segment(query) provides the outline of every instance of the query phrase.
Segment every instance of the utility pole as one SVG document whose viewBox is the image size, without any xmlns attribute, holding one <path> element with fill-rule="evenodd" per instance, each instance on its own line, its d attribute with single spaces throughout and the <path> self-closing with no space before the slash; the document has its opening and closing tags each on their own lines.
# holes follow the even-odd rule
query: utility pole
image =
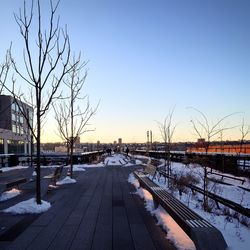
<svg viewBox="0 0 250 250">
<path fill-rule="evenodd" d="M 150 150 L 152 150 L 152 131 L 150 129 Z"/>
</svg>

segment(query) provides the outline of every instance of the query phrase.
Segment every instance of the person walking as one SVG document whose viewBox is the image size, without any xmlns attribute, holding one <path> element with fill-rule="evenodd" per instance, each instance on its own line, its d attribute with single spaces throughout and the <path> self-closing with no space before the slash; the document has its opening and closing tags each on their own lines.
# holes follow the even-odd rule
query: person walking
<svg viewBox="0 0 250 250">
<path fill-rule="evenodd" d="M 129 148 L 127 146 L 125 151 L 127 156 L 128 156 L 129 152 Z"/>
</svg>

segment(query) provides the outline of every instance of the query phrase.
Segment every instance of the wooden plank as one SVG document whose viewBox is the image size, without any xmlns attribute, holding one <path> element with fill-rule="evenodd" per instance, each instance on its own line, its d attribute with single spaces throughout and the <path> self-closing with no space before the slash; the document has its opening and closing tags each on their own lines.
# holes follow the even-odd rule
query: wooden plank
<svg viewBox="0 0 250 250">
<path fill-rule="evenodd" d="M 92 241 L 94 237 L 95 229 L 99 211 L 103 190 L 103 186 L 105 182 L 105 172 L 103 172 L 100 178 L 97 183 L 97 185 L 95 189 L 91 195 L 91 200 L 89 204 L 88 208 L 83 217 L 80 223 L 76 234 L 72 242 L 71 248 L 74 249 L 91 249 Z"/>
<path fill-rule="evenodd" d="M 116 206 L 118 207 L 113 207 L 113 248 L 116 249 L 122 249 L 126 250 L 129 249 L 133 249 L 133 240 L 131 236 L 129 225 L 128 221 L 127 220 L 125 208 L 121 206 L 122 207 Z"/>
<path fill-rule="evenodd" d="M 155 247 L 148 230 L 147 229 L 144 222 L 140 212 L 141 208 L 139 210 L 136 204 L 134 198 L 138 195 L 134 194 L 135 190 L 134 186 L 133 186 L 127 182 L 129 172 L 127 171 L 123 171 L 122 188 L 122 193 L 124 198 L 124 202 L 128 219 L 132 238 L 133 238 L 134 248 L 137 249 L 155 249 Z"/>
<path fill-rule="evenodd" d="M 11 242 L 11 244 L 9 244 L 7 249 L 13 249 L 18 250 L 27 249 L 27 248 L 37 236 L 40 232 L 41 232 L 42 228 L 41 226 L 34 226 L 32 225 L 26 229 L 24 233 L 18 236 L 15 240 L 16 241 Z"/>
<path fill-rule="evenodd" d="M 78 185 L 72 184 L 74 185 L 65 185 L 60 187 L 59 190 L 52 190 L 52 192 L 59 192 L 59 197 L 57 197 L 56 202 L 52 206 L 49 211 L 41 215 L 38 220 L 33 223 L 37 226 L 42 226 L 43 228 L 29 246 L 30 249 L 46 249 L 55 241 L 56 245 L 59 242 L 55 240 L 60 233 L 62 228 L 69 229 L 66 227 L 64 227 L 66 219 L 68 218 L 72 211 L 78 204 L 79 200 L 79 196 L 82 195 L 78 190 Z M 72 192 L 74 194 L 72 197 Z M 66 243 L 66 238 L 65 241 Z"/>
<path fill-rule="evenodd" d="M 67 218 L 69 214 L 72 209 L 72 207 L 76 205 L 78 200 L 76 195 L 66 202 L 64 202 L 64 204 L 60 209 L 61 211 L 55 215 L 48 225 L 44 226 L 40 233 L 39 234 L 30 245 L 28 249 L 38 249 L 36 250 L 42 249 L 47 249 L 55 238 L 61 228 L 62 227 L 63 227 L 65 222 L 65 218 Z M 52 208 L 49 209 L 53 209 L 53 206 Z"/>
<path fill-rule="evenodd" d="M 133 238 L 132 238 L 126 211 L 124 204 L 123 195 L 121 186 L 122 178 L 121 172 L 119 167 L 119 169 L 114 169 L 113 188 L 113 248 L 116 249 L 132 249 L 134 248 L 133 243 Z"/>
<path fill-rule="evenodd" d="M 137 195 L 133 197 L 136 205 L 137 206 L 146 228 L 151 239 L 153 243 L 155 249 L 160 250 L 164 250 L 166 249 L 171 250 L 176 249 L 172 243 L 166 239 L 166 232 L 160 227 L 156 225 L 156 221 L 154 217 L 145 209 L 144 201 Z"/>
<path fill-rule="evenodd" d="M 106 170 L 107 174 L 106 180 L 104 186 L 104 190 L 102 198 L 95 230 L 94 236 L 92 244 L 92 249 L 112 249 L 112 173 L 111 171 L 107 171 Z"/>
</svg>

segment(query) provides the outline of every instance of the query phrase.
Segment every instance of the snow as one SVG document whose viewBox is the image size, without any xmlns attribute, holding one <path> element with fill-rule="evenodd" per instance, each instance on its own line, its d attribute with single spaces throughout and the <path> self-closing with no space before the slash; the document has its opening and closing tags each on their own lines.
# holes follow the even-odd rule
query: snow
<svg viewBox="0 0 250 250">
<path fill-rule="evenodd" d="M 68 176 L 66 177 L 62 180 L 56 182 L 56 185 L 60 185 L 69 184 L 76 183 L 76 180 L 71 178 Z"/>
<path fill-rule="evenodd" d="M 163 228 L 167 233 L 167 238 L 172 242 L 173 242 L 177 249 L 195 250 L 196 248 L 193 242 L 181 228 L 165 210 L 160 206 L 158 208 L 150 212 L 158 219 L 158 224 L 162 226 Z"/>
<path fill-rule="evenodd" d="M 99 163 L 95 164 L 83 164 L 73 165 L 73 171 L 85 171 L 85 168 L 95 168 L 104 167 L 104 164 L 102 163 Z M 70 167 L 69 165 L 68 167 Z"/>
<path fill-rule="evenodd" d="M 82 166 L 85 168 L 93 168 L 104 167 L 105 166 L 104 163 L 100 162 L 101 163 L 93 164 L 83 164 Z"/>
<path fill-rule="evenodd" d="M 37 214 L 45 212 L 51 207 L 50 203 L 42 200 L 42 204 L 37 204 L 35 198 L 31 198 L 31 199 L 21 202 L 17 204 L 6 209 L 2 210 L 2 212 L 16 214 Z"/>
<path fill-rule="evenodd" d="M 123 154 L 114 154 L 110 156 L 105 157 L 104 164 L 107 166 L 119 166 L 128 167 L 142 164 L 142 161 L 138 159 L 134 159 L 134 157 L 122 155 Z"/>
<path fill-rule="evenodd" d="M 250 208 L 250 192 L 247 191 L 239 187 L 242 187 L 250 189 L 250 183 L 248 179 L 241 176 L 242 180 L 244 178 L 245 180 L 244 184 L 236 180 L 234 180 L 224 179 L 225 182 L 230 184 L 232 185 L 226 185 L 209 181 L 209 183 L 208 190 L 214 192 L 218 195 L 224 198 L 229 199 L 235 202 L 240 204 L 245 207 Z M 192 173 L 199 181 L 199 185 L 198 183 L 197 186 L 202 188 L 203 171 L 204 171 L 202 167 L 197 165 L 193 165 L 187 166 L 181 163 L 180 163 L 174 162 L 176 163 L 172 163 L 171 167 L 172 171 L 172 174 L 178 176 L 184 175 L 188 173 Z M 161 182 L 157 184 L 162 185 L 164 179 L 162 179 L 162 182 Z M 220 173 L 217 171 L 213 170 L 214 173 Z M 211 175 L 213 178 L 216 177 Z"/>
<path fill-rule="evenodd" d="M 0 202 L 3 201 L 13 198 L 18 195 L 21 194 L 21 191 L 17 189 L 13 188 L 13 189 L 3 192 L 0 196 Z"/>
<path fill-rule="evenodd" d="M 152 196 L 148 191 L 144 189 L 139 187 L 139 183 L 131 173 L 128 180 L 128 181 L 135 186 L 137 190 L 136 192 L 139 196 L 145 200 L 145 207 L 151 214 L 155 216 L 157 220 L 157 224 L 161 226 L 167 232 L 166 237 L 168 239 L 175 244 L 176 248 L 180 250 L 192 250 L 196 249 L 192 241 L 187 235 L 164 209 L 160 206 L 154 209 L 154 205 Z"/>
<path fill-rule="evenodd" d="M 84 166 L 80 165 L 73 165 L 73 172 L 76 171 L 86 171 L 84 168 Z"/>
<path fill-rule="evenodd" d="M 125 165 L 127 163 L 124 158 L 123 158 L 119 155 L 112 155 L 114 156 L 109 156 L 105 158 L 104 163 L 106 165 L 112 166 L 116 166 Z"/>
<path fill-rule="evenodd" d="M 228 245 L 230 250 L 239 250 L 237 249 L 245 250 L 249 249 L 250 241 L 250 219 L 244 216 L 238 215 L 239 219 L 233 217 L 234 212 L 231 211 L 231 215 L 224 214 L 222 205 L 220 210 L 214 207 L 212 213 L 205 212 L 202 208 L 200 201 L 202 200 L 202 195 L 198 194 L 194 196 L 190 190 L 186 190 L 180 197 L 178 190 L 171 193 L 186 205 L 221 231 Z M 172 241 L 180 250 L 195 249 L 195 248 L 192 242 L 185 233 L 173 222 L 171 217 L 160 206 L 155 209 L 147 191 L 139 188 L 139 184 L 132 173 L 129 177 L 128 181 L 134 185 L 137 189 L 136 193 L 145 200 L 145 207 L 153 215 L 157 218 L 158 222 L 167 233 L 166 237 Z M 244 185 L 235 180 L 230 180 L 231 185 L 226 185 L 210 182 L 209 187 L 210 190 L 215 190 L 217 194 L 240 204 L 245 207 L 250 208 L 250 192 L 246 191 L 239 187 L 239 185 L 249 189 L 249 181 L 246 177 Z M 203 168 L 199 166 L 195 165 L 186 166 L 181 163 L 171 163 L 172 173 L 178 176 L 191 172 L 201 181 L 197 186 L 202 186 Z M 159 185 L 167 189 L 167 185 L 165 183 L 165 178 L 158 179 L 157 177 L 154 181 Z M 248 227 L 238 222 L 243 219 L 249 225 Z"/>
<path fill-rule="evenodd" d="M 6 172 L 14 170 L 23 169 L 25 169 L 29 167 L 27 166 L 17 166 L 13 167 L 3 167 L 1 168 L 2 172 Z"/>
</svg>

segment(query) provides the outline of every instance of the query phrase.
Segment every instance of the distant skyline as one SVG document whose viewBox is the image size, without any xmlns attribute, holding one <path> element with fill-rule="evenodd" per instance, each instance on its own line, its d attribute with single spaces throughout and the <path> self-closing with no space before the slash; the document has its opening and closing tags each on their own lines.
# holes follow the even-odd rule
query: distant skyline
<svg viewBox="0 0 250 250">
<path fill-rule="evenodd" d="M 146 142 L 146 130 L 153 130 L 153 140 L 162 141 L 156 120 L 162 122 L 171 108 L 175 107 L 174 118 L 174 123 L 178 124 L 174 136 L 174 141 L 196 141 L 190 120 L 198 115 L 193 110 L 186 108 L 191 106 L 203 112 L 211 122 L 216 122 L 219 118 L 234 112 L 241 112 L 229 118 L 226 125 L 233 126 L 240 125 L 244 115 L 246 125 L 250 123 L 249 97 L 250 85 L 250 0 L 211 0 L 207 1 L 161 0 L 105 0 L 101 1 L 93 0 L 60 0 L 59 13 L 61 26 L 67 25 L 68 32 L 70 36 L 72 51 L 76 53 L 81 51 L 83 59 L 90 61 L 87 66 L 88 72 L 83 95 L 88 94 L 92 107 L 100 101 L 97 113 L 90 122 L 95 130 L 80 137 L 82 142 L 112 142 L 121 138 L 125 142 Z M 13 12 L 17 12 L 22 5 L 22 0 L 12 0 L 1 2 L 0 19 L 1 23 L 0 62 L 4 60 L 5 52 L 12 40 L 12 47 L 16 57 L 22 56 L 23 43 L 13 16 Z M 61 141 L 56 135 L 56 127 L 52 112 L 50 113 L 43 131 L 43 142 L 54 141 Z M 239 139 L 239 129 L 235 128 L 225 134 L 225 139 Z M 48 12 L 45 7 L 43 15 L 45 19 Z M 42 0 L 43 7 L 49 1 Z"/>
</svg>

